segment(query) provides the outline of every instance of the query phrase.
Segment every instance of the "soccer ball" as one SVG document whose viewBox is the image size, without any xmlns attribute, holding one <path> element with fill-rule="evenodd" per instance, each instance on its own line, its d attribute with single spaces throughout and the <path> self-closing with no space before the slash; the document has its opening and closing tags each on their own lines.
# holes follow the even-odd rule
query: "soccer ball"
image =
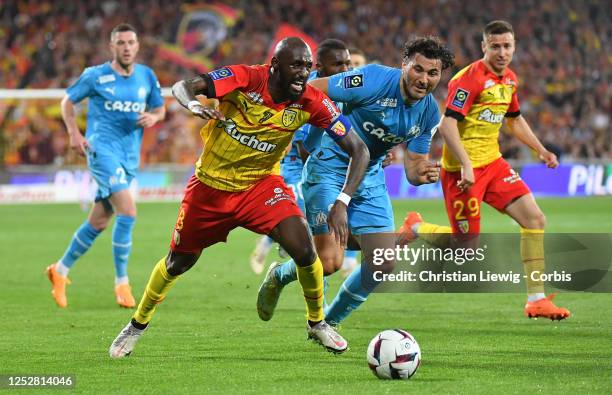
<svg viewBox="0 0 612 395">
<path fill-rule="evenodd" d="M 412 377 L 419 367 L 421 359 L 421 353 L 420 348 L 414 337 L 405 330 L 397 329 L 385 330 L 376 335 L 369 344 L 367 351 L 367 358 L 369 367 L 376 376 L 381 379 L 408 379 Z"/>
</svg>

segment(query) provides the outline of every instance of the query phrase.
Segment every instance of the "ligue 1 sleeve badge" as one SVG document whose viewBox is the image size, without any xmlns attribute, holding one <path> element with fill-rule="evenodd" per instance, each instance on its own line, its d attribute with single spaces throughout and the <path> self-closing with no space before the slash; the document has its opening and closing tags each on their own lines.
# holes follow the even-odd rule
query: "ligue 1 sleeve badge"
<svg viewBox="0 0 612 395">
<path fill-rule="evenodd" d="M 469 91 L 459 88 L 458 88 L 455 94 L 451 103 L 454 106 L 458 108 L 463 109 L 469 95 Z"/>
</svg>

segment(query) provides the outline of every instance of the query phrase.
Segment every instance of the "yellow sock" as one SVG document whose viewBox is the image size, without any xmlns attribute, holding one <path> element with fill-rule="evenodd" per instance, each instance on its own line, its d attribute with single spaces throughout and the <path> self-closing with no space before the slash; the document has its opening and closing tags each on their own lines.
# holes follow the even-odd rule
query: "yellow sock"
<svg viewBox="0 0 612 395">
<path fill-rule="evenodd" d="M 147 324 L 151 319 L 155 311 L 157 304 L 161 303 L 170 289 L 176 281 L 179 276 L 171 276 L 166 270 L 165 256 L 157 263 L 152 272 L 144 293 L 136 311 L 133 317 L 138 323 Z"/>
<path fill-rule="evenodd" d="M 449 246 L 452 234 L 452 229 L 447 226 L 442 226 L 425 222 L 423 222 L 419 225 L 417 233 L 419 237 L 434 246 L 440 248 L 445 248 Z"/>
<path fill-rule="evenodd" d="M 296 266 L 297 270 L 297 276 L 302 289 L 307 308 L 307 319 L 316 322 L 323 320 L 324 316 L 323 309 L 323 266 L 318 256 L 312 265 L 305 267 Z"/>
<path fill-rule="evenodd" d="M 528 294 L 544 293 L 544 283 L 541 281 L 536 281 L 532 280 L 531 275 L 534 272 L 544 273 L 545 268 L 544 253 L 544 229 L 529 229 L 521 228 L 520 252 L 525 274 L 527 275 L 527 290 Z"/>
</svg>

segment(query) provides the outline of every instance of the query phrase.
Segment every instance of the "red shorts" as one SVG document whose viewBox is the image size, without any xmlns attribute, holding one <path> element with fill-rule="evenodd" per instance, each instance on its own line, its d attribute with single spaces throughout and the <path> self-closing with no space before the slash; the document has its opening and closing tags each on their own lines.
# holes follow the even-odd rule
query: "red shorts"
<svg viewBox="0 0 612 395">
<path fill-rule="evenodd" d="M 478 234 L 480 230 L 480 206 L 483 201 L 500 211 L 504 211 L 507 206 L 519 197 L 531 193 L 528 187 L 520 177 L 502 157 L 485 166 L 474 169 L 475 183 L 466 193 L 458 190 L 457 183 L 461 178 L 461 172 L 449 172 L 442 169 L 441 174 L 441 181 L 445 199 L 446 209 L 453 233 L 464 233 Z"/>
<path fill-rule="evenodd" d="M 236 192 L 230 192 L 218 190 L 205 185 L 197 177 L 192 176 L 188 183 L 176 223 L 170 247 L 172 251 L 195 253 L 199 253 L 205 248 L 219 242 L 225 242 L 230 231 L 237 227 L 243 227 L 257 233 L 268 234 L 283 220 L 292 216 L 304 216 L 295 202 L 295 198 L 292 192 L 286 185 L 281 176 L 271 175 L 263 178 L 246 191 Z"/>
</svg>

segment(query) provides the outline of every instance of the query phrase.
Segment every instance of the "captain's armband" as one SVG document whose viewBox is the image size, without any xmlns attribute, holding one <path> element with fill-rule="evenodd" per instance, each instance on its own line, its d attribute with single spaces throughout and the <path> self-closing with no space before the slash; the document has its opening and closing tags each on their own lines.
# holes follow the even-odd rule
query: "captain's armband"
<svg viewBox="0 0 612 395">
<path fill-rule="evenodd" d="M 331 123 L 325 130 L 332 138 L 335 142 L 343 138 L 348 134 L 352 127 L 350 121 L 343 115 L 341 114 L 336 118 Z"/>
</svg>

